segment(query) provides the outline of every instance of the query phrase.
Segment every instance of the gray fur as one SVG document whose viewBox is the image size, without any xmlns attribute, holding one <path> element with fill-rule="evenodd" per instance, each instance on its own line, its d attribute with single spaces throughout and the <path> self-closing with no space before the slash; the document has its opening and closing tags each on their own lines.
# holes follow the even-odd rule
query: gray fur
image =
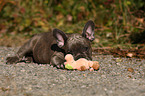
<svg viewBox="0 0 145 96">
<path fill-rule="evenodd" d="M 91 20 L 87 22 L 83 30 L 83 31 L 82 35 L 76 33 L 72 34 L 66 34 L 60 30 L 59 29 L 55 29 L 51 32 L 44 33 L 38 34 L 33 37 L 21 47 L 14 57 L 7 57 L 7 64 L 11 64 L 19 62 L 23 60 L 25 56 L 25 61 L 28 62 L 34 62 L 44 64 L 50 64 L 58 68 L 60 68 L 64 67 L 63 64 L 65 61 L 64 56 L 69 53 L 73 55 L 75 60 L 79 59 L 80 58 L 85 58 L 91 60 L 92 58 L 92 51 L 90 43 L 94 38 L 94 24 Z M 90 34 L 91 35 L 86 35 L 89 34 Z M 89 30 L 89 33 L 88 32 Z"/>
</svg>

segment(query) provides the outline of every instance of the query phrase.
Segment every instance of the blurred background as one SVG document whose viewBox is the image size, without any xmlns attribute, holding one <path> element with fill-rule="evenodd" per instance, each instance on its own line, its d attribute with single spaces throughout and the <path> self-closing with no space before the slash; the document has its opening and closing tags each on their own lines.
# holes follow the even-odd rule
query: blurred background
<svg viewBox="0 0 145 96">
<path fill-rule="evenodd" d="M 83 28 L 85 24 L 88 20 L 93 20 L 95 24 L 95 35 L 96 39 L 93 42 L 93 47 L 111 47 L 131 48 L 135 47 L 139 48 L 139 47 L 143 48 L 145 43 L 145 0 L 0 0 L 0 46 L 15 47 L 20 46 L 35 34 L 52 31 L 53 28 L 58 28 L 67 33 L 81 33 Z"/>
</svg>

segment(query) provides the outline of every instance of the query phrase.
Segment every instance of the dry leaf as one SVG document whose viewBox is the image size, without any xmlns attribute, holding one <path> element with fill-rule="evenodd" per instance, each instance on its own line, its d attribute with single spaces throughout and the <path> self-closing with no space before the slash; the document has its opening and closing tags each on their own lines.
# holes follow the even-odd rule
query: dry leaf
<svg viewBox="0 0 145 96">
<path fill-rule="evenodd" d="M 129 57 L 133 57 L 133 53 L 127 53 L 128 58 Z"/>
<path fill-rule="evenodd" d="M 126 70 L 133 73 L 134 71 L 134 69 L 133 68 L 129 68 Z"/>
</svg>

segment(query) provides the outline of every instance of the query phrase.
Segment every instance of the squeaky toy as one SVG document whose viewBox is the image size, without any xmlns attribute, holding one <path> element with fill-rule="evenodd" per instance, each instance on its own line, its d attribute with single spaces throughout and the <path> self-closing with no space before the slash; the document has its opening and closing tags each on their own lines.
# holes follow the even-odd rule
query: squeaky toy
<svg viewBox="0 0 145 96">
<path fill-rule="evenodd" d="M 94 69 L 97 70 L 99 69 L 99 65 L 98 61 L 90 61 L 84 58 L 81 58 L 76 61 L 74 59 L 72 55 L 71 54 L 67 54 L 65 57 L 66 62 L 64 62 L 65 68 L 71 70 L 72 69 L 76 69 L 82 71 L 88 70 L 89 68 L 90 71 L 94 71 Z"/>
</svg>

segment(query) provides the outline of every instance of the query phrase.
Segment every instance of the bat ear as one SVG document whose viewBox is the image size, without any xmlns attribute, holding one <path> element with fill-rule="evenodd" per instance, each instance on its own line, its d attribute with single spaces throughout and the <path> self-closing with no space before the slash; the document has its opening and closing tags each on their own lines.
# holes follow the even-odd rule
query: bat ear
<svg viewBox="0 0 145 96">
<path fill-rule="evenodd" d="M 53 35 L 56 39 L 58 47 L 60 47 L 60 48 L 64 46 L 66 42 L 67 38 L 66 34 L 62 31 L 58 29 L 53 29 Z"/>
<path fill-rule="evenodd" d="M 95 25 L 93 21 L 91 20 L 89 20 L 85 25 L 83 31 L 82 36 L 86 38 L 91 41 L 93 41 L 95 39 L 94 34 Z"/>
</svg>

